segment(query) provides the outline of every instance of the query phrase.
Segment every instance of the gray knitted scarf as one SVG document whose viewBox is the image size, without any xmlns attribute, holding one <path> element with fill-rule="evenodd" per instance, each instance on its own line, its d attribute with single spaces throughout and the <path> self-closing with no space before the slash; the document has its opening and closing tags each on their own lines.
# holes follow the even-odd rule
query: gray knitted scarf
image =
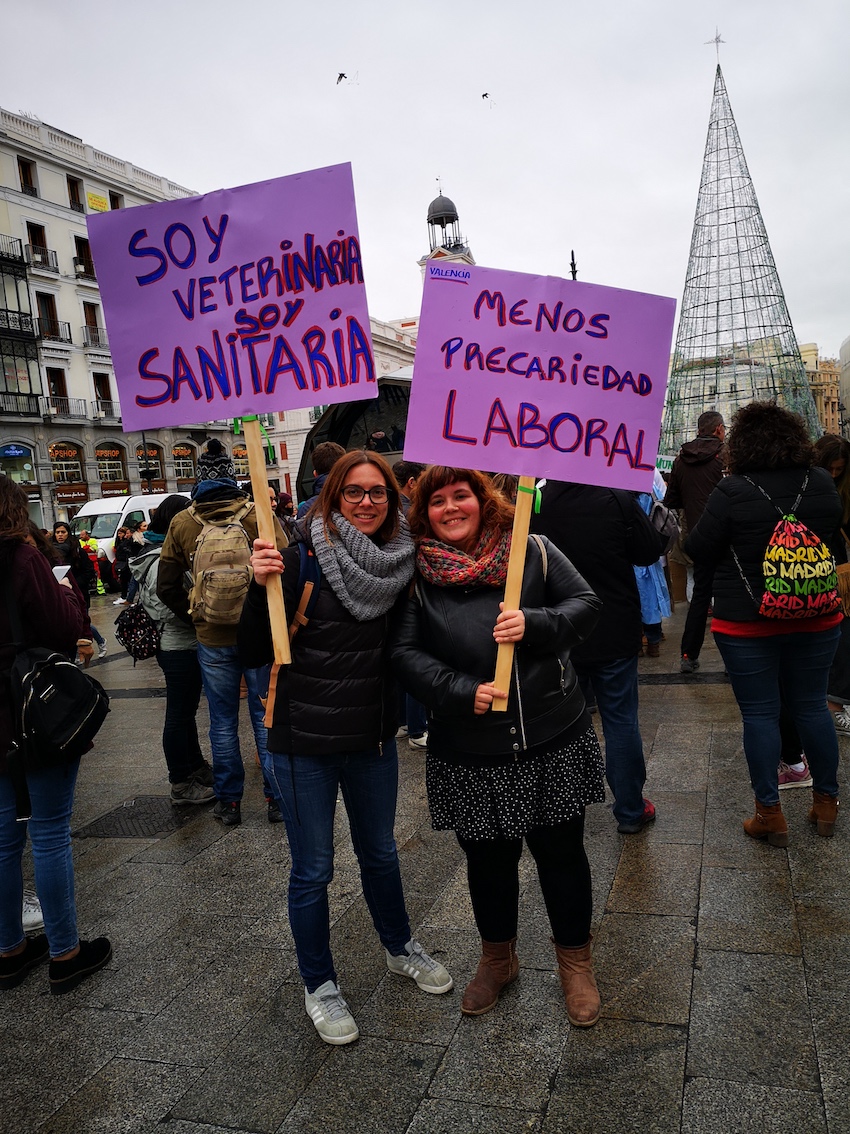
<svg viewBox="0 0 850 1134">
<path fill-rule="evenodd" d="M 332 512 L 332 520 L 339 533 L 338 537 L 325 530 L 320 517 L 315 517 L 310 526 L 310 534 L 319 567 L 337 598 L 355 619 L 362 622 L 378 617 L 390 610 L 399 594 L 412 578 L 414 569 L 414 546 L 406 520 L 401 517 L 399 533 L 391 540 L 380 546 L 343 518 L 339 512 Z"/>
</svg>

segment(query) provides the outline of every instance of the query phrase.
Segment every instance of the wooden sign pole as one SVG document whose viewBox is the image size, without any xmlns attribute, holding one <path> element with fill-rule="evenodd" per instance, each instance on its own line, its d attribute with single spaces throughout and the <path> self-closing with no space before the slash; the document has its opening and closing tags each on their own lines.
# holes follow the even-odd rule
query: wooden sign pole
<svg viewBox="0 0 850 1134">
<path fill-rule="evenodd" d="M 526 555 L 526 551 L 535 491 L 535 477 L 521 477 L 519 481 L 504 599 L 504 610 L 519 610 Z M 509 694 L 515 643 L 499 643 L 494 682 L 496 688 Z M 493 712 L 506 711 L 509 701 L 505 700 L 493 700 L 491 707 Z"/>
<path fill-rule="evenodd" d="M 242 421 L 247 448 L 251 482 L 255 505 L 259 539 L 276 544 L 274 521 L 268 490 L 265 459 L 259 421 L 251 418 Z M 291 663 L 288 629 L 283 597 L 281 575 L 271 575 L 267 582 L 266 589 L 275 661 L 275 665 L 287 665 Z"/>
</svg>

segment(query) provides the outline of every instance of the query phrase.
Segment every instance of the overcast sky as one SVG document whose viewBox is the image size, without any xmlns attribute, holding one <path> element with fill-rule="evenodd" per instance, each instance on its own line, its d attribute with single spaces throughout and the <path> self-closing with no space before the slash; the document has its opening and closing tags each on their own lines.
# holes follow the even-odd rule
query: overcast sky
<svg viewBox="0 0 850 1134">
<path fill-rule="evenodd" d="M 118 0 L 88 8 L 58 0 L 6 1 L 1 17 L 0 106 L 34 115 L 106 151 L 201 192 L 350 160 L 353 165 L 370 312 L 382 320 L 418 313 L 422 286 L 416 260 L 428 251 L 426 209 L 441 185 L 458 209 L 463 232 L 479 265 L 565 276 L 574 247 L 581 280 L 681 298 L 714 81 L 715 27 L 719 27 L 721 66 L 798 339 L 834 356 L 850 331 L 850 64 L 850 2 L 840 0 L 625 0 L 579 4 L 571 0 L 436 0 L 423 5 L 402 0 L 246 0 Z"/>
</svg>

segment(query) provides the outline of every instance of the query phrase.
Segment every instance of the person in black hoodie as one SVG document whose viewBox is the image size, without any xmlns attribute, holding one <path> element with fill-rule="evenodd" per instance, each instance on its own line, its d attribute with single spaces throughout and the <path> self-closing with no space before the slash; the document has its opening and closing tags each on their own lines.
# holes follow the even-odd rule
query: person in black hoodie
<svg viewBox="0 0 850 1134">
<path fill-rule="evenodd" d="M 602 601 L 602 611 L 594 633 L 572 651 L 571 659 L 588 700 L 593 693 L 600 713 L 605 741 L 606 778 L 614 798 L 613 811 L 620 834 L 636 834 L 656 818 L 654 803 L 643 797 L 646 769 L 638 719 L 638 661 L 643 635 L 640 601 L 633 565 L 649 566 L 664 552 L 665 538 L 656 531 L 631 492 L 567 482 L 550 481 L 543 487 L 540 513 L 532 516 L 531 531 L 546 535 L 562 551 Z"/>
<path fill-rule="evenodd" d="M 722 449 L 725 437 L 725 425 L 722 415 L 715 411 L 708 411 L 700 415 L 697 423 L 698 435 L 695 440 L 683 444 L 671 470 L 670 480 L 664 500 L 665 506 L 684 512 L 683 532 L 691 531 L 700 518 L 711 493 L 723 475 Z M 693 566 L 693 586 L 681 644 L 680 672 L 691 673 L 699 668 L 699 658 L 705 635 L 707 617 L 712 595 L 713 571 L 709 565 L 702 563 Z"/>
<path fill-rule="evenodd" d="M 769 402 L 755 402 L 736 411 L 727 445 L 729 475 L 716 486 L 701 518 L 686 540 L 685 553 L 714 568 L 713 632 L 743 717 L 744 748 L 755 798 L 755 815 L 743 823 L 746 834 L 778 846 L 788 846 L 788 827 L 781 808 L 778 785 L 781 744 L 779 717 L 782 703 L 790 711 L 808 760 L 813 780 L 813 805 L 808 816 L 821 836 L 832 836 L 838 809 L 838 744 L 826 702 L 828 677 L 840 634 L 841 610 L 795 617 L 789 604 L 786 617 L 766 605 L 765 550 L 779 518 L 791 513 L 829 548 L 839 546 L 842 505 L 828 470 L 813 467 L 814 453 L 803 418 Z M 807 574 L 812 562 L 802 556 L 778 577 L 787 586 Z M 789 594 L 804 609 L 811 588 L 802 587 L 804 598 Z"/>
</svg>

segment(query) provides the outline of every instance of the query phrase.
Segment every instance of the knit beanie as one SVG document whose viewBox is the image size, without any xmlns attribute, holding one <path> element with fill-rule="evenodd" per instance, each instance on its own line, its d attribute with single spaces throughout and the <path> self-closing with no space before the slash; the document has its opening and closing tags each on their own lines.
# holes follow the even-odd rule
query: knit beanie
<svg viewBox="0 0 850 1134">
<path fill-rule="evenodd" d="M 206 451 L 198 457 L 196 484 L 200 484 L 205 481 L 217 481 L 237 487 L 235 476 L 235 468 L 231 458 L 220 441 L 214 438 L 208 441 Z"/>
</svg>

